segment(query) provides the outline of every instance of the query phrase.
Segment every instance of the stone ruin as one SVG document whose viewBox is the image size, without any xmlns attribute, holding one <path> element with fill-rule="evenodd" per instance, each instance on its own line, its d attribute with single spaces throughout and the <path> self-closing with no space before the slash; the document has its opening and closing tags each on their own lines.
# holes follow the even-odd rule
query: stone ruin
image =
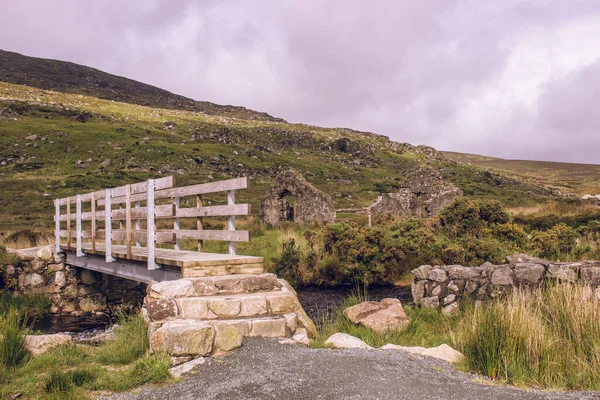
<svg viewBox="0 0 600 400">
<path fill-rule="evenodd" d="M 298 171 L 288 170 L 278 175 L 273 184 L 267 191 L 261 201 L 261 220 L 270 225 L 277 226 L 284 222 L 296 222 L 302 224 L 316 223 L 322 225 L 335 221 L 336 213 L 332 198 L 328 195 L 312 186 Z"/>
<path fill-rule="evenodd" d="M 429 167 L 422 167 L 409 175 L 407 179 L 398 192 L 392 193 L 385 193 L 378 197 L 376 201 L 366 208 L 366 212 L 372 214 L 388 212 L 396 216 L 403 217 L 429 217 L 438 215 L 441 210 L 463 194 L 462 191 L 451 183 L 444 182 L 440 174 L 436 169 Z"/>
</svg>

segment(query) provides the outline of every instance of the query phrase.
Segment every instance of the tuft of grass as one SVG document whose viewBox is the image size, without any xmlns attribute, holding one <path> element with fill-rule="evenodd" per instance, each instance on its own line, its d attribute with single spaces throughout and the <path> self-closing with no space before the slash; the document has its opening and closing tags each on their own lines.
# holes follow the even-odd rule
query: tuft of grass
<svg viewBox="0 0 600 400">
<path fill-rule="evenodd" d="M 118 392 L 127 390 L 145 384 L 153 384 L 165 382 L 170 378 L 169 369 L 171 365 L 170 357 L 167 353 L 159 352 L 139 359 L 123 372 L 117 375 L 106 375 L 104 379 L 98 381 L 91 389 L 103 389 Z"/>
<path fill-rule="evenodd" d="M 51 300 L 41 294 L 15 295 L 11 292 L 5 291 L 0 293 L 0 314 L 5 313 L 9 310 L 13 309 L 23 315 L 26 315 L 30 317 L 40 317 L 46 315 L 50 312 Z"/>
<path fill-rule="evenodd" d="M 0 315 L 0 333 L 3 337 L 0 341 L 0 364 L 6 369 L 12 369 L 16 368 L 29 358 L 29 353 L 25 347 L 25 336 L 28 332 L 28 328 L 26 324 L 27 319 L 20 314 L 17 309 L 13 308 Z"/>
<path fill-rule="evenodd" d="M 128 315 L 124 314 L 119 316 L 119 321 L 120 327 L 115 330 L 115 339 L 104 343 L 101 347 L 96 359 L 102 364 L 115 365 L 122 365 L 130 363 L 144 355 L 147 351 L 149 347 L 149 343 L 146 325 L 140 312 Z"/>
<path fill-rule="evenodd" d="M 466 355 L 466 367 L 471 370 L 511 384 L 573 390 L 600 390 L 600 303 L 589 286 L 562 283 L 533 291 L 516 290 L 504 300 L 497 300 L 475 308 L 471 314 L 467 314 L 455 333 L 459 349 Z"/>
</svg>

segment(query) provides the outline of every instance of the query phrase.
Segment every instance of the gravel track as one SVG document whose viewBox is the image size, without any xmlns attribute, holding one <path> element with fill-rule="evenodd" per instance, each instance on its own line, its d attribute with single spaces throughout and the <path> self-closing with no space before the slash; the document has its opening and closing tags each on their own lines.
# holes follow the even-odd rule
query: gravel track
<svg viewBox="0 0 600 400">
<path fill-rule="evenodd" d="M 243 347 L 225 356 L 210 360 L 179 382 L 171 385 L 146 387 L 133 392 L 114 395 L 110 399 L 216 399 L 221 400 L 236 399 L 437 399 L 478 400 L 513 399 L 517 400 L 600 399 L 600 393 L 590 392 L 555 392 L 519 389 L 503 385 L 495 385 L 476 375 L 457 371 L 450 365 L 439 360 L 412 355 L 404 351 L 311 349 L 295 345 L 279 344 L 277 340 L 267 339 L 246 339 Z"/>
</svg>

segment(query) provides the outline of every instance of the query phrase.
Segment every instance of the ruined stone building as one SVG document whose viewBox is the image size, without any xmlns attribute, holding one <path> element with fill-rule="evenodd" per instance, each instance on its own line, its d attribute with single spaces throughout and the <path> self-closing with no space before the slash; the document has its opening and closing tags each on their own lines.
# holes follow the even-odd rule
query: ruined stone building
<svg viewBox="0 0 600 400">
<path fill-rule="evenodd" d="M 392 193 L 385 193 L 378 197 L 376 201 L 367 207 L 366 211 L 372 214 L 389 212 L 396 216 L 405 217 L 428 217 L 438 215 L 441 210 L 463 194 L 462 191 L 451 183 L 444 182 L 440 174 L 436 169 L 429 167 L 422 167 L 408 176 L 406 180 L 398 192 Z"/>
<path fill-rule="evenodd" d="M 278 175 L 273 184 L 267 191 L 261 201 L 261 220 L 270 225 L 277 226 L 283 222 L 290 221 L 296 222 L 301 224 L 316 223 L 321 225 L 335 221 L 336 214 L 334 204 L 332 198 L 328 195 L 312 186 L 299 172 L 292 170 L 288 170 Z"/>
</svg>

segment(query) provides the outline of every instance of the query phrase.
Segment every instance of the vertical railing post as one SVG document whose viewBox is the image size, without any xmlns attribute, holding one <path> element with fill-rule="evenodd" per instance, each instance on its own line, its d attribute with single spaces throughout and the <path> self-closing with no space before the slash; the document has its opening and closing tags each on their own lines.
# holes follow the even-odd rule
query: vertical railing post
<svg viewBox="0 0 600 400">
<path fill-rule="evenodd" d="M 90 195 L 91 207 L 91 234 L 92 250 L 92 254 L 96 254 L 96 232 L 97 228 L 96 221 L 96 202 L 95 193 L 91 193 Z"/>
<path fill-rule="evenodd" d="M 125 197 L 126 204 L 125 206 L 126 222 L 125 227 L 126 225 L 126 239 L 127 259 L 132 259 L 132 232 L 131 209 L 131 185 L 127 184 L 125 187 L 126 192 Z"/>
<path fill-rule="evenodd" d="M 180 218 L 177 217 L 177 213 L 179 212 L 180 206 L 180 198 L 178 197 L 174 197 L 173 200 L 173 208 L 174 220 L 175 242 L 175 247 L 174 245 L 175 250 L 180 250 L 180 240 L 177 234 L 180 229 Z"/>
<path fill-rule="evenodd" d="M 76 253 L 77 257 L 81 257 L 84 255 L 82 249 L 82 202 L 81 195 L 77 194 L 76 197 Z"/>
<path fill-rule="evenodd" d="M 148 250 L 147 266 L 148 270 L 152 270 L 157 269 L 155 258 L 155 201 L 154 196 L 155 186 L 155 182 L 153 179 L 149 179 L 147 186 L 147 252 Z"/>
<path fill-rule="evenodd" d="M 105 189 L 105 261 L 108 263 L 115 261 L 112 256 L 112 207 L 111 198 L 112 194 L 111 189 Z"/>
<path fill-rule="evenodd" d="M 58 253 L 61 251 L 60 245 L 61 243 L 61 238 L 60 236 L 61 232 L 60 211 L 60 202 L 59 198 L 54 200 L 55 206 L 55 237 L 56 235 L 55 242 L 56 246 L 55 247 L 55 252 Z"/>
<path fill-rule="evenodd" d="M 141 222 L 139 218 L 135 220 L 135 230 L 137 231 L 141 230 Z M 135 204 L 135 208 L 139 210 L 137 210 L 138 214 L 140 212 L 139 207 L 140 209 L 140 203 L 138 200 Z M 136 239 L 136 247 L 140 247 L 141 246 L 140 241 Z"/>
<path fill-rule="evenodd" d="M 231 231 L 235 231 L 236 227 L 235 226 L 235 215 L 234 217 L 233 215 L 228 217 L 228 230 Z M 228 201 L 228 205 L 234 205 L 235 203 L 235 190 L 230 190 L 227 197 Z M 236 242 L 234 241 L 230 241 L 229 244 L 229 254 L 232 255 L 236 255 Z"/>
<path fill-rule="evenodd" d="M 72 239 L 71 232 L 71 197 L 67 197 L 67 211 L 66 209 L 67 215 L 67 249 L 71 251 L 71 243 Z"/>
<path fill-rule="evenodd" d="M 197 208 L 202 208 L 203 204 L 202 199 L 202 195 L 198 193 L 196 200 L 196 204 Z M 203 230 L 203 224 L 202 217 L 197 217 L 197 230 L 199 231 Z M 197 250 L 199 252 L 203 251 L 203 241 L 198 239 Z"/>
</svg>

